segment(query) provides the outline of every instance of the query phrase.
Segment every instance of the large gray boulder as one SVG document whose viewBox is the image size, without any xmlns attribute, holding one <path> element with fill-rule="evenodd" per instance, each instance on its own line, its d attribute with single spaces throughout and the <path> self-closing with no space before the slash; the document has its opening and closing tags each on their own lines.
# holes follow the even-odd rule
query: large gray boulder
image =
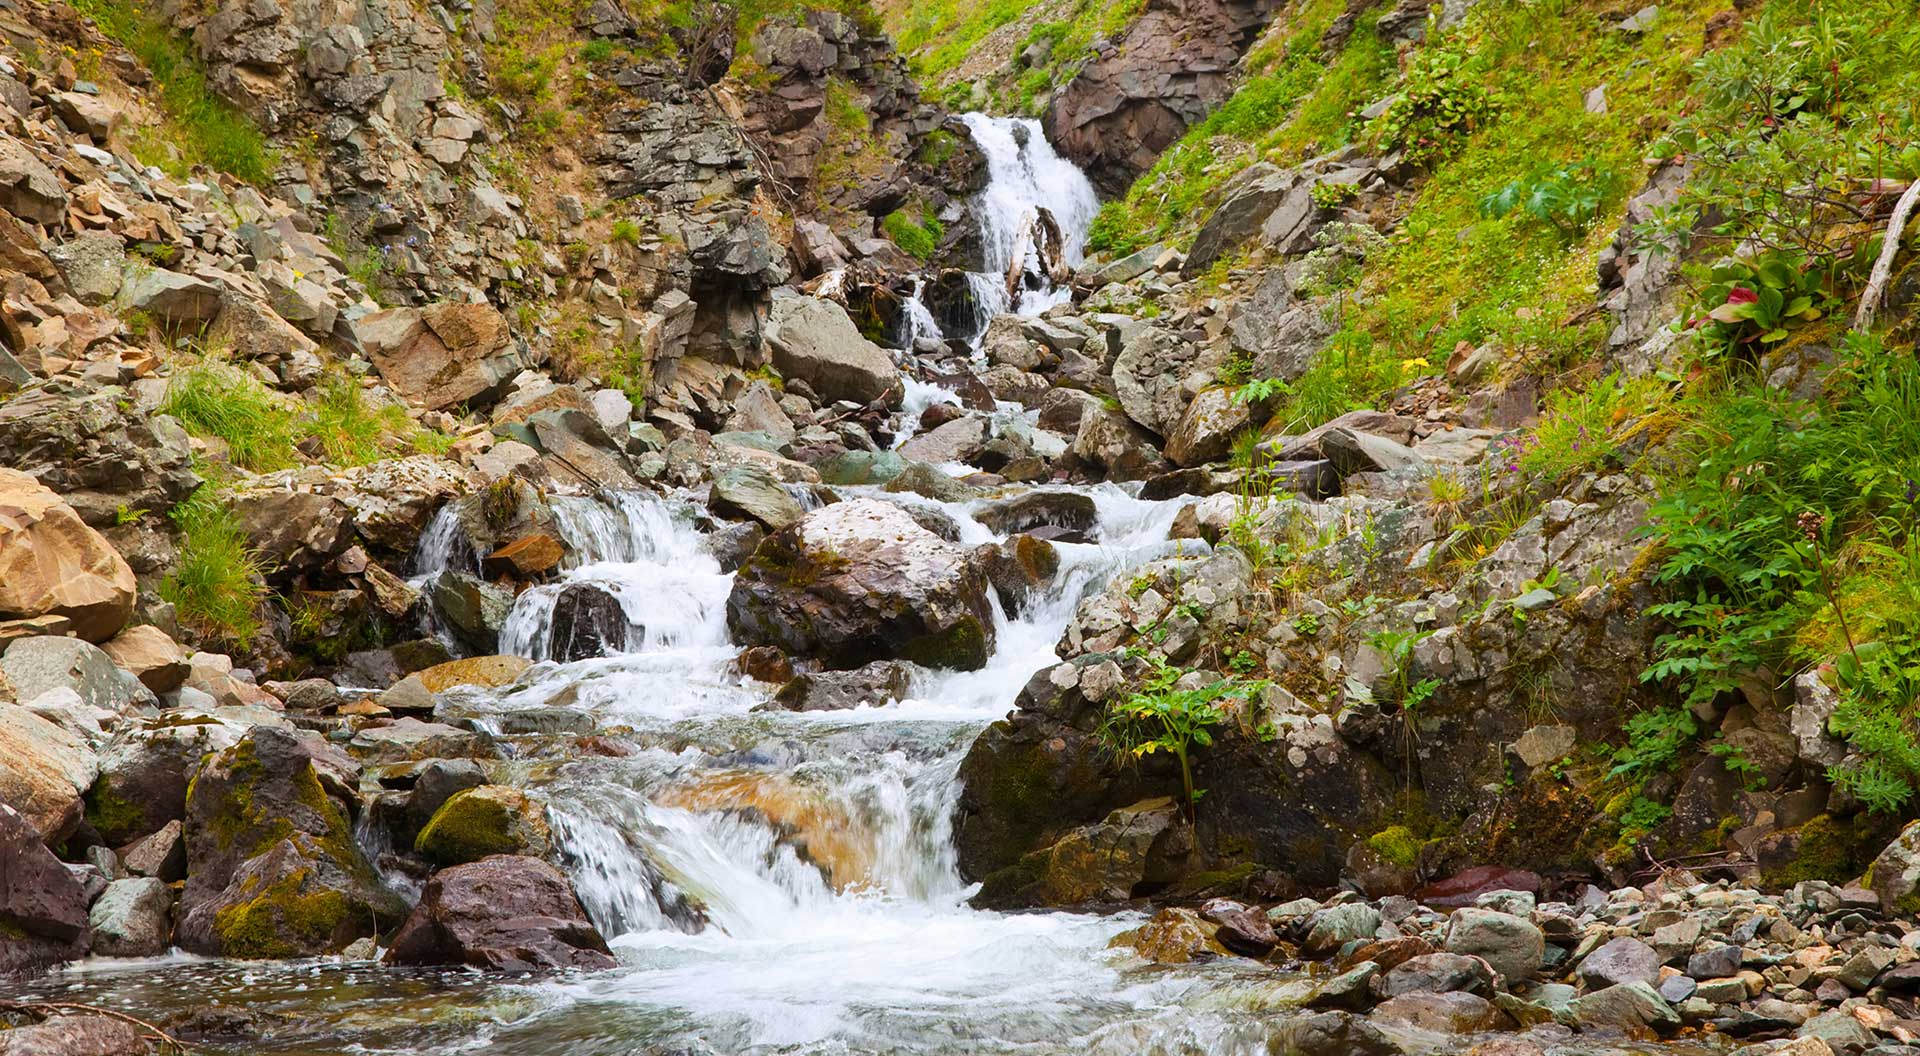
<svg viewBox="0 0 1920 1056">
<path fill-rule="evenodd" d="M 740 464 L 721 470 L 715 477 L 709 492 L 708 509 L 717 516 L 730 519 L 751 519 L 776 532 L 797 521 L 805 514 L 805 508 L 769 471 L 756 465 Z"/>
<path fill-rule="evenodd" d="M 1525 918 L 1481 908 L 1464 908 L 1455 912 L 1449 923 L 1444 947 L 1447 952 L 1481 957 L 1505 978 L 1510 987 L 1531 977 L 1541 966 L 1545 945 L 1542 931 Z"/>
<path fill-rule="evenodd" d="M 817 657 L 830 668 L 846 669 L 883 659 L 904 659 L 935 667 L 973 670 L 984 665 L 992 650 L 995 635 L 983 558 L 975 551 L 944 541 L 899 507 L 878 500 L 866 499 L 832 504 L 767 537 L 737 575 L 728 603 L 728 624 L 740 643 L 776 645 L 794 654 Z"/>
<path fill-rule="evenodd" d="M 82 795 L 93 782 L 98 770 L 98 758 L 77 735 L 27 708 L 0 702 L 0 801 L 16 809 L 44 842 L 57 845 L 75 831 L 82 817 Z"/>
<path fill-rule="evenodd" d="M 156 956 L 166 951 L 171 941 L 173 896 L 168 883 L 153 877 L 135 877 L 111 882 L 89 910 L 89 918 L 93 934 L 93 953 L 107 956 L 140 957 Z"/>
<path fill-rule="evenodd" d="M 814 297 L 777 297 L 769 311 L 764 336 L 775 366 L 786 376 L 803 380 L 826 400 L 850 400 L 864 404 L 879 402 L 897 408 L 904 394 L 904 386 L 890 354 L 862 336 L 844 309 L 834 302 Z"/>
<path fill-rule="evenodd" d="M 176 714 L 120 728 L 99 755 L 99 776 L 87 793 L 87 819 L 107 844 L 118 847 L 148 835 L 185 816 L 186 791 L 205 759 L 236 744 L 244 731 L 240 726 L 204 716 Z"/>
</svg>

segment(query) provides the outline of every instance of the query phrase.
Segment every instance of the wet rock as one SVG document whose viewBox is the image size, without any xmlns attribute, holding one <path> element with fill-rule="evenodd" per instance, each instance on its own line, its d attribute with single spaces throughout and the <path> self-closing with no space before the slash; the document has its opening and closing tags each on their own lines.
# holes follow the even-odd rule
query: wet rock
<svg viewBox="0 0 1920 1056">
<path fill-rule="evenodd" d="M 1202 915 L 1218 924 L 1220 929 L 1216 936 L 1223 946 L 1233 952 L 1252 957 L 1263 957 L 1279 944 L 1279 938 L 1272 925 L 1260 910 L 1224 900 L 1216 900 L 1202 906 Z"/>
<path fill-rule="evenodd" d="M 994 632 L 983 564 L 975 553 L 942 540 L 896 507 L 875 499 L 832 504 L 767 537 L 738 573 L 728 603 L 728 626 L 746 644 L 776 644 L 791 654 L 816 656 L 830 667 L 846 669 L 881 659 L 901 658 L 928 666 L 973 670 L 983 665 L 992 648 Z"/>
<path fill-rule="evenodd" d="M 358 757 L 374 763 L 399 763 L 433 758 L 488 757 L 496 754 L 491 737 L 483 733 L 434 722 L 426 722 L 410 717 L 403 717 L 389 724 L 363 728 L 347 743 L 350 750 Z"/>
<path fill-rule="evenodd" d="M 500 632 L 512 607 L 514 597 L 505 591 L 465 573 L 451 570 L 441 572 L 427 587 L 426 595 L 433 608 L 437 620 L 452 633 L 454 637 L 477 653 L 492 654 L 498 652 Z"/>
<path fill-rule="evenodd" d="M 1203 919 L 1191 909 L 1174 907 L 1161 909 L 1144 925 L 1115 937 L 1109 946 L 1133 948 L 1142 957 L 1157 964 L 1184 964 L 1224 955 L 1228 952 L 1216 941 L 1217 926 Z"/>
<path fill-rule="evenodd" d="M 24 472 L 0 468 L 0 508 L 9 512 L 0 522 L 0 620 L 58 615 L 70 620 L 74 635 L 99 643 L 118 633 L 131 613 L 136 587 L 133 571 L 114 548 L 55 493 Z"/>
<path fill-rule="evenodd" d="M 1315 1009 L 1342 1009 L 1352 1011 L 1362 1011 L 1372 1003 L 1372 985 L 1382 971 L 1381 966 L 1370 960 L 1363 960 L 1325 981 L 1306 1003 L 1305 1007 Z"/>
<path fill-rule="evenodd" d="M 0 861 L 7 865 L 0 877 L 0 928 L 5 928 L 8 940 L 0 943 L 0 975 L 29 971 L 81 956 L 86 952 L 88 924 L 86 895 L 80 883 L 46 846 L 38 830 L 14 808 L 0 801 Z"/>
<path fill-rule="evenodd" d="M 1147 433 L 1121 413 L 1102 406 L 1089 408 L 1084 412 L 1070 449 L 1083 463 L 1102 469 L 1108 479 L 1118 481 L 1142 480 L 1160 474 L 1168 468 L 1166 461 Z"/>
<path fill-rule="evenodd" d="M 547 648 L 551 659 L 563 662 L 613 655 L 628 649 L 629 624 L 626 611 L 617 598 L 600 587 L 585 582 L 564 586 L 555 597 L 550 620 Z"/>
<path fill-rule="evenodd" d="M 428 692 L 437 694 L 457 686 L 474 686 L 487 689 L 509 685 L 531 666 L 531 661 L 519 656 L 494 655 L 447 661 L 420 670 L 414 673 Z"/>
<path fill-rule="evenodd" d="M 972 512 L 975 519 L 997 533 L 1010 535 L 1045 528 L 1061 529 L 1066 534 L 1055 537 L 1061 541 L 1076 542 L 1087 541 L 1097 521 L 1097 512 L 1093 499 L 1084 493 L 1052 490 L 1035 490 L 1013 498 L 990 503 Z"/>
<path fill-rule="evenodd" d="M 757 466 L 741 465 L 723 469 L 714 479 L 708 498 L 708 508 L 715 516 L 732 519 L 745 518 L 755 520 L 770 530 L 777 531 L 799 521 L 805 514 L 805 508 L 770 472 Z"/>
<path fill-rule="evenodd" d="M 489 577 L 525 581 L 552 571 L 559 566 L 566 556 L 566 546 L 555 536 L 547 532 L 533 532 L 516 538 L 488 554 L 482 561 L 482 572 Z"/>
<path fill-rule="evenodd" d="M 848 399 L 864 404 L 879 402 L 897 408 L 904 394 L 897 369 L 886 351 L 862 337 L 844 309 L 833 302 L 817 298 L 795 296 L 776 299 L 768 314 L 764 339 L 772 352 L 773 361 L 784 376 L 802 379 L 825 400 Z"/>
<path fill-rule="evenodd" d="M 488 404 L 519 371 L 533 365 L 525 353 L 517 347 L 502 316 L 489 305 L 445 303 L 422 308 L 402 307 L 373 313 L 352 324 L 362 346 L 387 384 L 408 401 L 431 410 L 466 404 Z"/>
<path fill-rule="evenodd" d="M 153 1051 L 142 1028 L 119 1018 L 94 1014 L 66 1014 L 0 1032 L 0 1056 L 144 1056 Z"/>
<path fill-rule="evenodd" d="M 974 462 L 989 437 L 989 421 L 981 416 L 970 415 L 949 421 L 914 437 L 899 448 L 899 454 L 910 460 L 934 465 Z"/>
<path fill-rule="evenodd" d="M 881 490 L 891 493 L 909 493 L 943 502 L 965 502 L 978 495 L 975 490 L 936 467 L 920 462 L 911 462 L 901 472 L 886 483 Z"/>
<path fill-rule="evenodd" d="M 1267 1040 L 1267 1052 L 1287 1056 L 1401 1056 L 1403 1050 L 1364 1018 L 1347 1012 L 1331 1011 L 1286 1018 L 1277 1023 Z"/>
<path fill-rule="evenodd" d="M 157 878 L 141 877 L 113 881 L 92 905 L 89 914 L 93 937 L 93 953 L 106 956 L 145 957 L 163 954 L 171 943 L 173 894 L 166 883 Z"/>
<path fill-rule="evenodd" d="M 1469 1034 L 1499 1028 L 1507 1022 L 1506 1017 L 1484 998 L 1469 993 L 1455 992 L 1442 993 L 1412 992 L 1390 998 L 1374 1008 L 1370 1016 L 1374 1022 L 1451 1035 Z"/>
<path fill-rule="evenodd" d="M 529 857 L 496 856 L 438 871 L 428 882 L 419 902 L 394 939 L 386 960 L 399 965 L 460 964 L 491 970 L 521 972 L 571 968 L 592 970 L 615 967 L 615 962 L 564 875 L 545 862 Z"/>
<path fill-rule="evenodd" d="M 1387 972 L 1381 981 L 1380 992 L 1388 997 L 1417 992 L 1432 992 L 1436 993 L 1467 992 L 1489 997 L 1496 992 L 1494 973 L 1488 963 L 1479 958 L 1442 952 L 1421 955 L 1411 958 Z"/>
<path fill-rule="evenodd" d="M 828 671 L 799 674 L 783 685 L 775 695 L 773 704 L 788 711 L 811 711 L 842 710 L 862 706 L 881 706 L 907 698 L 911 688 L 913 671 L 911 665 L 896 661 L 877 661 L 849 671 Z"/>
<path fill-rule="evenodd" d="M 1593 951 L 1579 965 L 1577 973 L 1584 984 L 1594 989 L 1635 982 L 1652 983 L 1658 981 L 1661 958 L 1654 949 L 1638 939 L 1622 936 L 1611 940 Z"/>
<path fill-rule="evenodd" d="M 186 808 L 189 878 L 181 898 L 176 940 L 184 950 L 241 958 L 276 958 L 333 952 L 402 918 L 405 905 L 385 887 L 354 839 L 351 809 L 360 768 L 352 760 L 315 739 L 271 726 L 254 726 L 240 742 L 209 760 L 192 784 Z"/>
<path fill-rule="evenodd" d="M 1050 542 L 1032 534 L 1019 534 L 1000 544 L 983 547 L 980 551 L 985 562 L 988 577 L 1004 608 L 1010 613 L 1020 612 L 1036 591 L 1042 591 L 1053 583 L 1060 569 L 1060 555 Z"/>
<path fill-rule="evenodd" d="M 1381 917 L 1377 909 L 1365 903 L 1355 902 L 1326 908 L 1311 916 L 1301 950 L 1310 956 L 1327 956 L 1348 942 L 1358 939 L 1371 939 L 1380 926 Z"/>
<path fill-rule="evenodd" d="M 1455 912 L 1450 920 L 1445 942 L 1446 952 L 1481 957 L 1506 979 L 1509 986 L 1524 982 L 1540 968 L 1545 947 L 1543 932 L 1528 920 L 1510 914 L 1475 908 L 1464 908 Z"/>
<path fill-rule="evenodd" d="M 481 785 L 460 791 L 447 798 L 418 833 L 413 850 L 436 864 L 446 866 L 476 861 L 490 855 L 547 854 L 551 844 L 543 809 L 516 788 L 500 785 Z"/>
<path fill-rule="evenodd" d="M 1095 902 L 1114 902 L 1128 900 L 1142 884 L 1161 885 L 1173 878 L 1177 871 L 1169 867 L 1168 857 L 1177 850 L 1168 844 L 1184 837 L 1178 812 L 1170 798 L 1156 797 L 1115 810 L 1100 822 L 1068 831 L 1045 850 L 1035 853 L 1038 890 L 1006 892 L 982 889 L 982 897 L 996 904 L 1073 905 Z M 1219 922 L 1209 919 L 1207 931 L 1212 941 L 1218 941 Z"/>
</svg>

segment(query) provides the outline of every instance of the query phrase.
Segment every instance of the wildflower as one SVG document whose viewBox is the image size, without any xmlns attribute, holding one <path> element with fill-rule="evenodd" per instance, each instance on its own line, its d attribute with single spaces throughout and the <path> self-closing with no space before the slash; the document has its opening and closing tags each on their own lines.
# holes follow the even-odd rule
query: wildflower
<svg viewBox="0 0 1920 1056">
<path fill-rule="evenodd" d="M 1809 541 L 1817 543 L 1820 538 L 1820 534 L 1825 522 L 1825 517 L 1814 511 L 1809 510 L 1801 512 L 1796 519 L 1796 525 L 1800 531 Z"/>
</svg>

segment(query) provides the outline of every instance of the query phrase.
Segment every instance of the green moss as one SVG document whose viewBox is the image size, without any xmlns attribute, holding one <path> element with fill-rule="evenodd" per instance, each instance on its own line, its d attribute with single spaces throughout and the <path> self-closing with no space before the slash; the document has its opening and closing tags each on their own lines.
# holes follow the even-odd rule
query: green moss
<svg viewBox="0 0 1920 1056">
<path fill-rule="evenodd" d="M 1412 866 L 1423 843 L 1409 828 L 1403 825 L 1393 825 L 1367 838 L 1367 845 L 1389 862 L 1405 867 Z"/>
<path fill-rule="evenodd" d="M 481 789 L 467 789 L 456 794 L 440 807 L 415 839 L 415 851 L 443 866 L 474 861 L 492 854 L 512 854 L 524 849 L 513 831 L 514 817 L 502 800 L 482 793 Z"/>
<path fill-rule="evenodd" d="M 146 822 L 146 814 L 139 806 L 113 790 L 103 778 L 95 783 L 85 795 L 85 814 L 88 822 L 107 844 L 117 846 L 144 834 L 140 831 Z"/>
<path fill-rule="evenodd" d="M 348 923 L 351 906 L 347 894 L 334 890 L 305 891 L 309 871 L 303 869 L 278 879 L 249 900 L 217 911 L 213 928 L 225 956 L 253 959 L 279 959 L 332 948 L 343 926 Z"/>
<path fill-rule="evenodd" d="M 984 625 L 977 619 L 970 616 L 960 620 L 944 634 L 921 637 L 909 643 L 900 653 L 901 658 L 930 667 L 966 670 L 977 665 L 978 659 L 987 654 Z"/>
<path fill-rule="evenodd" d="M 1189 898 L 1238 890 L 1259 871 L 1259 866 L 1253 862 L 1243 862 L 1209 870 L 1202 870 L 1183 877 L 1170 892 L 1172 898 Z"/>
<path fill-rule="evenodd" d="M 1805 880 L 1848 881 L 1870 865 L 1882 845 L 1878 837 L 1879 827 L 1863 815 L 1849 824 L 1822 813 L 1794 830 L 1798 840 L 1797 853 L 1792 859 L 1762 873 L 1762 883 L 1773 888 L 1786 888 Z"/>
</svg>

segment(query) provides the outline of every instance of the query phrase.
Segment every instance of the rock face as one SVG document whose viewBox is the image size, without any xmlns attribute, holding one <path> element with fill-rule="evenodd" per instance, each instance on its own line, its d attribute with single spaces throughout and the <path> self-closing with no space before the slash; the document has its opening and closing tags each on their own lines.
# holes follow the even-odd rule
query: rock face
<svg viewBox="0 0 1920 1056">
<path fill-rule="evenodd" d="M 161 515 L 192 493 L 200 481 L 192 470 L 190 440 L 177 421 L 166 415 L 130 416 L 119 410 L 120 389 L 84 390 L 56 381 L 13 397 L 0 406 L 0 465 L 26 472 L 57 493 L 88 524 L 100 529 L 114 524 L 120 508 L 143 509 Z"/>
<path fill-rule="evenodd" d="M 533 858 L 499 855 L 439 871 L 428 881 L 419 903 L 393 940 L 387 961 L 404 965 L 461 964 L 492 970 L 519 972 L 572 968 L 603 969 L 616 964 L 564 875 L 547 863 Z"/>
<path fill-rule="evenodd" d="M 1105 195 L 1122 195 L 1135 177 L 1150 168 L 1159 154 L 1232 92 L 1229 75 L 1240 56 L 1277 5 L 1271 0 L 1154 0 L 1117 40 L 1098 51 L 1067 86 L 1053 96 L 1044 120 L 1046 133 L 1062 154 L 1079 164 Z"/>
<path fill-rule="evenodd" d="M 0 976 L 30 970 L 83 955 L 87 948 L 88 919 L 85 892 L 74 876 L 43 843 L 37 830 L 19 812 L 0 802 L 0 861 L 7 865 L 0 873 L 0 927 L 8 937 L 0 946 Z"/>
<path fill-rule="evenodd" d="M 728 625 L 741 643 L 777 645 L 793 654 L 817 657 L 829 667 L 845 669 L 884 659 L 901 658 L 930 666 L 970 670 L 983 666 L 993 647 L 994 631 L 983 560 L 973 552 L 940 539 L 899 508 L 875 499 L 837 503 L 812 512 L 794 525 L 768 536 L 738 573 L 728 603 Z"/>
<path fill-rule="evenodd" d="M 764 338 L 776 366 L 784 376 L 801 379 L 828 400 L 846 399 L 865 404 L 878 401 L 897 407 L 905 392 L 890 354 L 862 336 L 843 308 L 830 301 L 809 297 L 777 298 L 768 314 Z"/>
<path fill-rule="evenodd" d="M 505 319 L 490 305 L 446 303 L 423 308 L 395 308 L 364 317 L 354 324 L 363 346 L 386 382 L 405 398 L 430 410 L 472 402 L 487 402 L 504 383 L 529 364 L 509 333 Z"/>
<path fill-rule="evenodd" d="M 554 601 L 548 639 L 548 651 L 553 659 L 562 662 L 605 656 L 623 651 L 628 647 L 629 625 L 627 615 L 617 598 L 598 586 L 577 582 L 562 588 Z"/>
<path fill-rule="evenodd" d="M 118 634 L 132 610 L 136 587 L 133 571 L 119 553 L 54 493 L 32 477 L 14 469 L 0 469 L 0 618 L 24 618 L 53 614 L 71 619 L 74 634 L 98 643 Z"/>
<path fill-rule="evenodd" d="M 333 952 L 403 917 L 405 905 L 385 887 L 355 841 L 348 804 L 354 802 L 359 765 L 316 739 L 273 726 L 255 726 L 236 744 L 211 760 L 193 782 L 185 809 L 189 878 L 181 899 L 177 943 L 190 951 L 240 958 L 287 957 Z"/>
<path fill-rule="evenodd" d="M 75 733 L 24 707 L 0 703 L 0 800 L 16 809 L 46 842 L 57 845 L 75 830 L 82 816 L 81 795 L 91 786 L 98 771 L 98 758 Z"/>
</svg>

